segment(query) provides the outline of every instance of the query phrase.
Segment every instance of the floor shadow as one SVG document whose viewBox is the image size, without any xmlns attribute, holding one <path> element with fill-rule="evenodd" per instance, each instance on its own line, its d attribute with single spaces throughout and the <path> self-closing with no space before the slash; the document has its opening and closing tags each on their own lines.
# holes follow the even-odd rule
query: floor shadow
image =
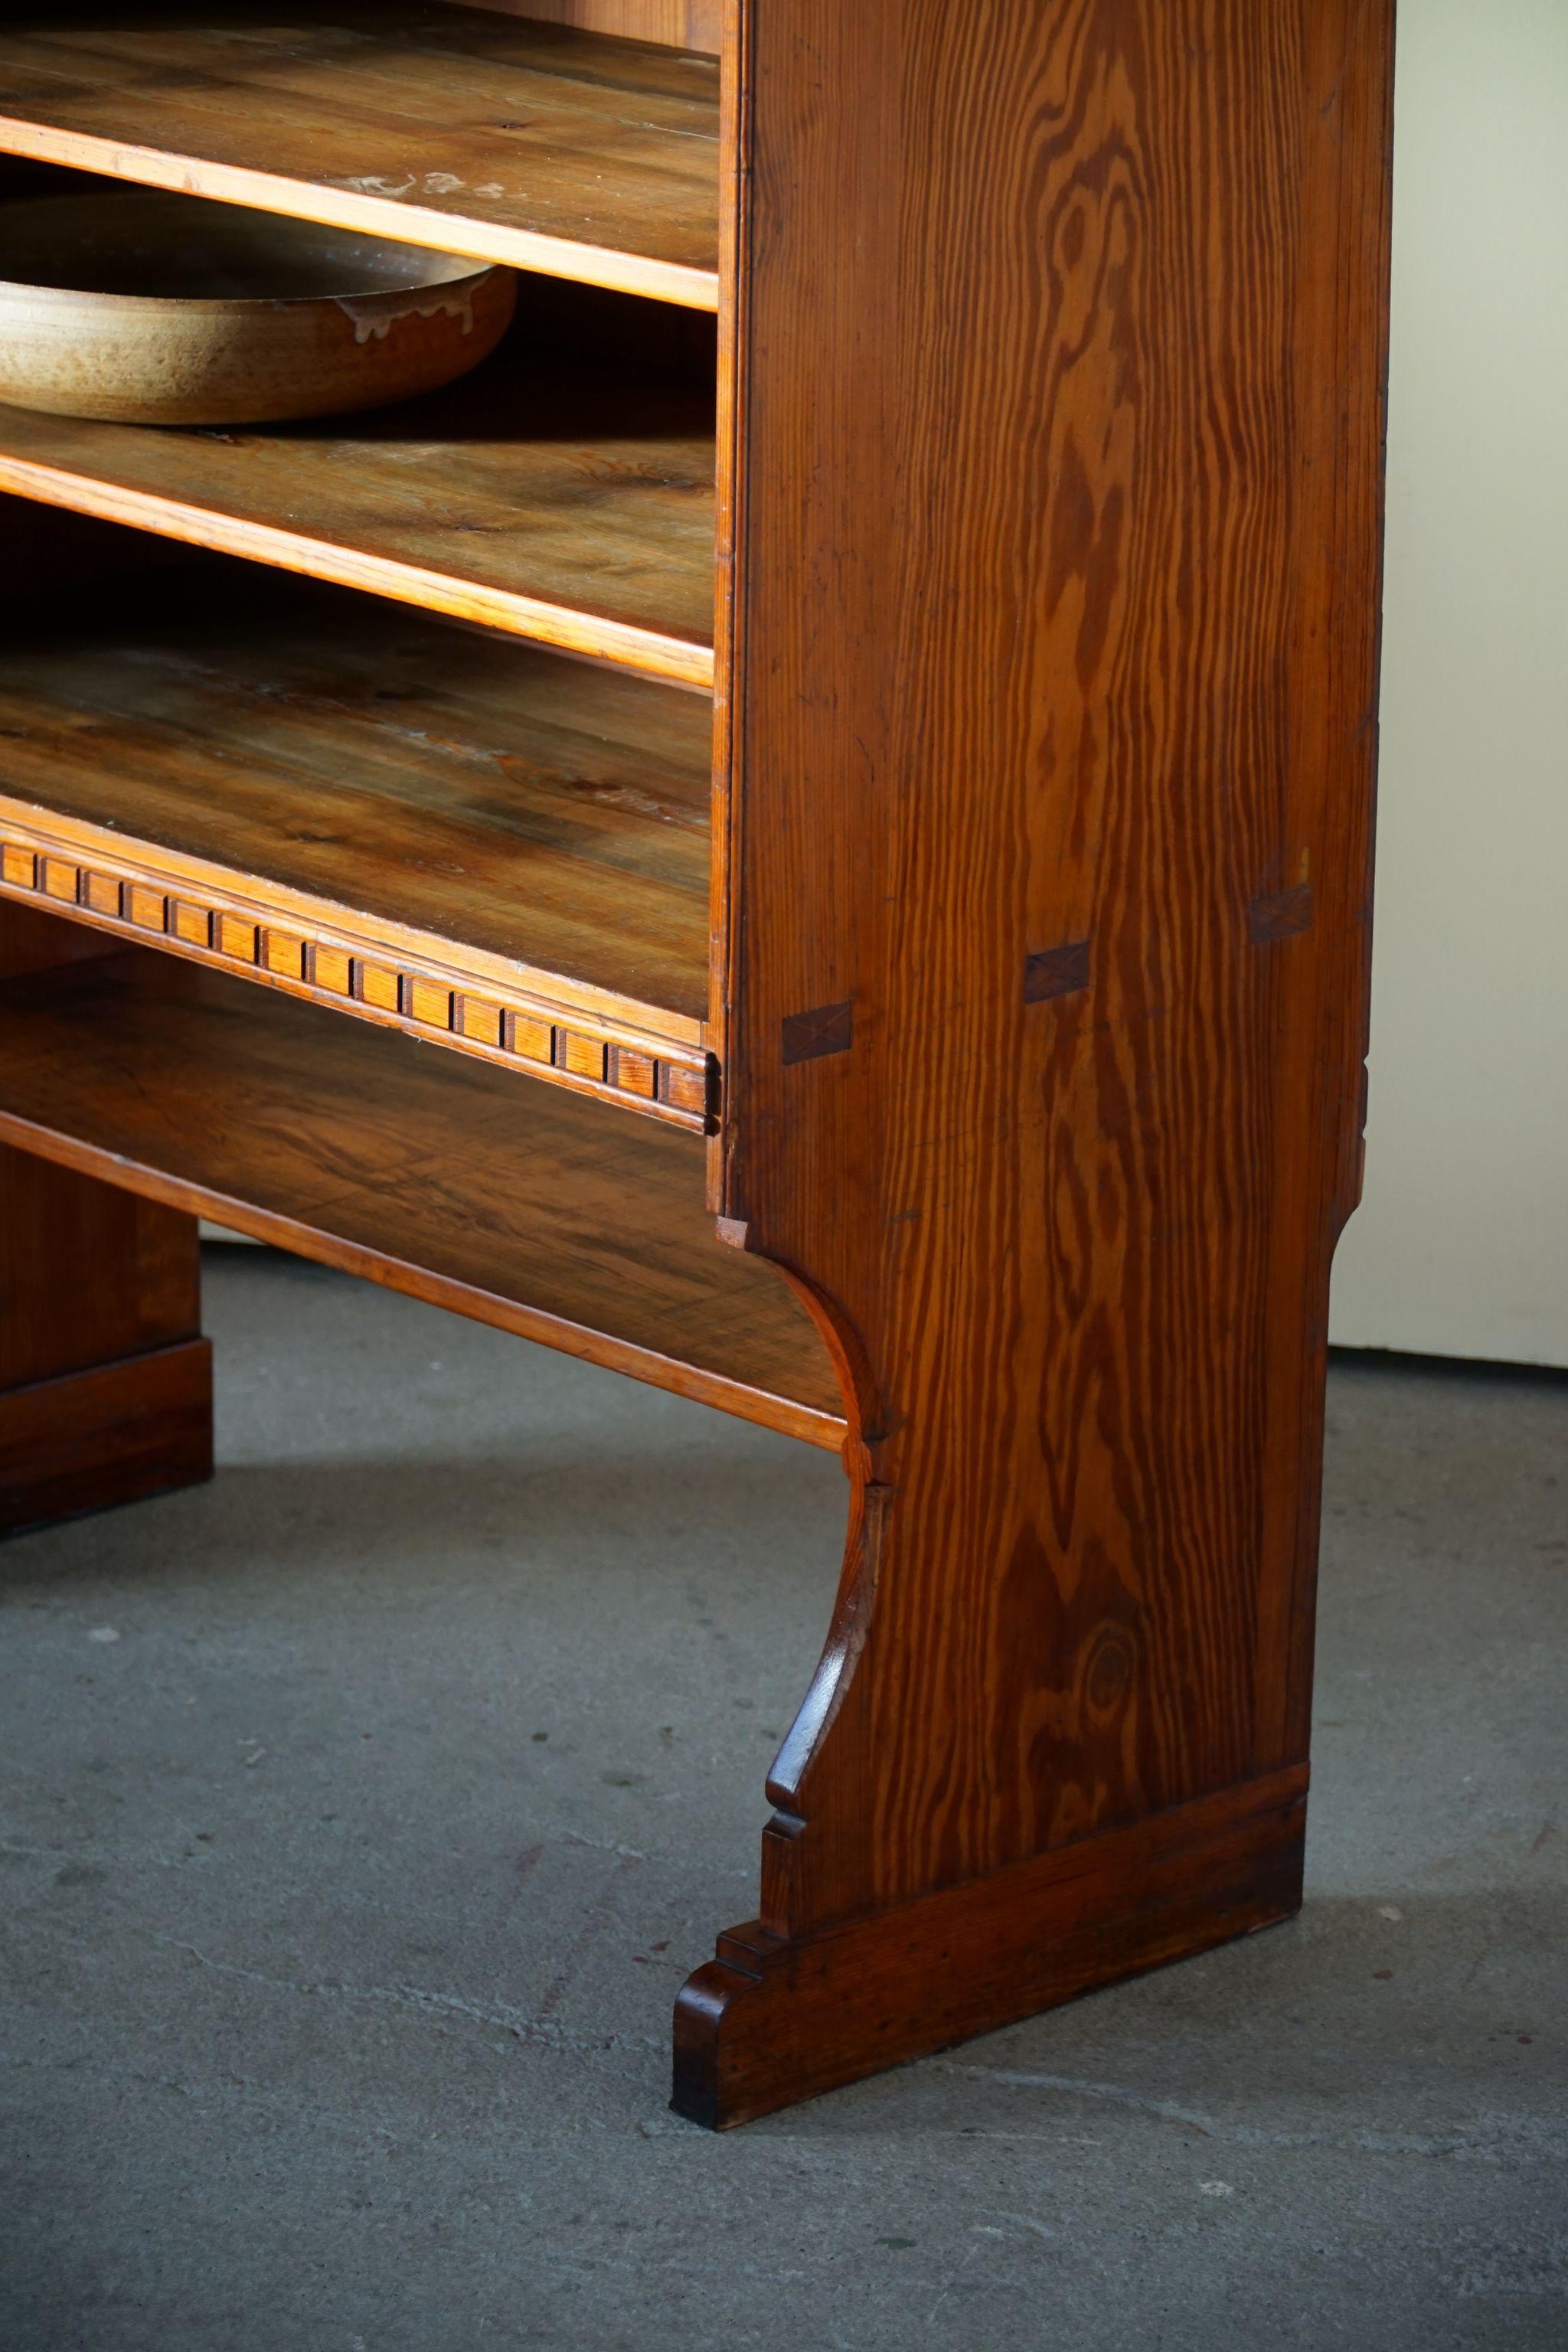
<svg viewBox="0 0 1568 2352">
<path fill-rule="evenodd" d="M 1063 2006 L 752 2128 L 792 2137 L 884 2137 L 902 2124 L 924 2129 L 937 2103 L 949 2130 L 1020 2138 L 1152 2126 L 1215 2150 L 1314 2150 L 1450 2158 L 1491 2165 L 1568 2160 L 1568 2072 L 1556 2033 L 1568 1940 L 1568 1882 L 1526 1889 L 1505 1877 L 1451 1895 L 1400 1890 L 1398 1902 L 1313 1888 L 1310 1869 L 1307 1900 L 1298 1919 Z"/>
<path fill-rule="evenodd" d="M 572 1563 L 607 1573 L 680 1572 L 692 1553 L 742 1552 L 758 1573 L 829 1601 L 840 1570 L 848 1493 L 836 1465 L 807 1454 L 799 1462 L 597 1451 L 586 1443 L 575 1456 L 554 1441 L 531 1454 L 525 1443 L 510 1457 L 366 1458 L 220 1465 L 213 1483 L 19 1536 L 0 1547 L 0 1593 L 47 1574 L 52 1584 L 98 1578 L 110 1551 L 118 1577 L 154 1576 L 157 1586 L 243 1584 L 263 1559 L 270 1579 L 316 1586 L 334 1565 L 390 1580 L 408 1570 L 437 1574 L 459 1559 L 466 1579 L 480 1573 L 512 1581 L 534 1570 L 552 1576 Z"/>
</svg>

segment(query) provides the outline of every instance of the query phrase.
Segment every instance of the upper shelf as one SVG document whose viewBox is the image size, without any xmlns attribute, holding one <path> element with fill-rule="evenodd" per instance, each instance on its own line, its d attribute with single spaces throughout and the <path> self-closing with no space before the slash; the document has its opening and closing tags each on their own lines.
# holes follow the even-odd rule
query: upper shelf
<svg viewBox="0 0 1568 2352">
<path fill-rule="evenodd" d="M 708 688 L 713 679 L 714 452 L 710 395 L 604 367 L 577 370 L 529 360 L 526 312 L 500 354 L 451 389 L 395 408 L 321 424 L 234 432 L 177 431 L 73 420 L 0 406 L 0 489 L 415 604 L 687 685 Z"/>
<path fill-rule="evenodd" d="M 459 6 L 347 0 L 295 13 L 225 0 L 188 12 L 167 5 L 58 6 L 54 0 L 5 11 L 36 21 L 0 28 L 0 148 L 38 160 L 327 222 L 711 311 L 717 307 L 719 154 L 716 61 Z"/>
</svg>

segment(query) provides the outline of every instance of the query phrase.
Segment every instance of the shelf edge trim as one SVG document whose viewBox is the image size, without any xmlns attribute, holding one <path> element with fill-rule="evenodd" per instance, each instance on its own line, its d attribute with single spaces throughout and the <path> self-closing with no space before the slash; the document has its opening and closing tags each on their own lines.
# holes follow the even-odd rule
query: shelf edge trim
<svg viewBox="0 0 1568 2352">
<path fill-rule="evenodd" d="M 345 924 L 314 923 L 234 890 L 186 885 L 130 857 L 123 843 L 108 854 L 13 818 L 0 797 L 0 898 L 18 901 L 135 943 L 183 957 L 444 1047 L 700 1134 L 710 1131 L 718 1076 L 709 1055 L 582 1008 L 479 979 L 437 960 L 409 957 Z"/>
</svg>

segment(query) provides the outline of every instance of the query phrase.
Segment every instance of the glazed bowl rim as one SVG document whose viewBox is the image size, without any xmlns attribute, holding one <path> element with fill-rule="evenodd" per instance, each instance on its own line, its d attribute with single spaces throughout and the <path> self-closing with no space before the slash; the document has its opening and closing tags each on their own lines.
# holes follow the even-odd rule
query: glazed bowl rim
<svg viewBox="0 0 1568 2352">
<path fill-rule="evenodd" d="M 419 258 L 437 268 L 445 265 L 447 274 L 414 278 L 405 286 L 379 286 L 363 292 L 321 290 L 297 294 L 223 296 L 123 293 L 103 289 L 53 286 L 6 275 L 0 261 L 0 299 L 18 296 L 63 307 L 101 307 L 107 310 L 146 313 L 160 310 L 184 317 L 264 313 L 331 306 L 353 310 L 391 306 L 401 310 L 417 307 L 420 296 L 435 297 L 430 308 L 478 288 L 504 269 L 505 265 L 395 238 L 366 236 L 361 231 L 339 229 L 335 232 Z M 0 231 L 8 213 L 97 205 L 102 199 L 79 192 L 8 200 L 0 205 Z M 256 207 L 224 205 L 225 209 L 333 232 L 333 226 L 303 215 L 267 213 Z M 174 190 L 140 189 L 129 192 L 132 198 L 164 202 L 170 206 L 193 201 Z"/>
</svg>

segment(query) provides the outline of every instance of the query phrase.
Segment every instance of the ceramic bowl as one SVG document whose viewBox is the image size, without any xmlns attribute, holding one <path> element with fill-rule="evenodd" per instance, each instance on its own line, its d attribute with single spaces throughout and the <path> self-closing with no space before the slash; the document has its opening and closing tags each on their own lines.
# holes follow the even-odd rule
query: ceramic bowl
<svg viewBox="0 0 1568 2352">
<path fill-rule="evenodd" d="M 383 405 L 437 388 L 468 372 L 493 350 L 512 319 L 517 281 L 510 269 L 294 219 L 176 194 L 119 189 L 0 205 L 0 401 L 61 415 L 168 425 L 237 425 L 318 416 Z"/>
</svg>

